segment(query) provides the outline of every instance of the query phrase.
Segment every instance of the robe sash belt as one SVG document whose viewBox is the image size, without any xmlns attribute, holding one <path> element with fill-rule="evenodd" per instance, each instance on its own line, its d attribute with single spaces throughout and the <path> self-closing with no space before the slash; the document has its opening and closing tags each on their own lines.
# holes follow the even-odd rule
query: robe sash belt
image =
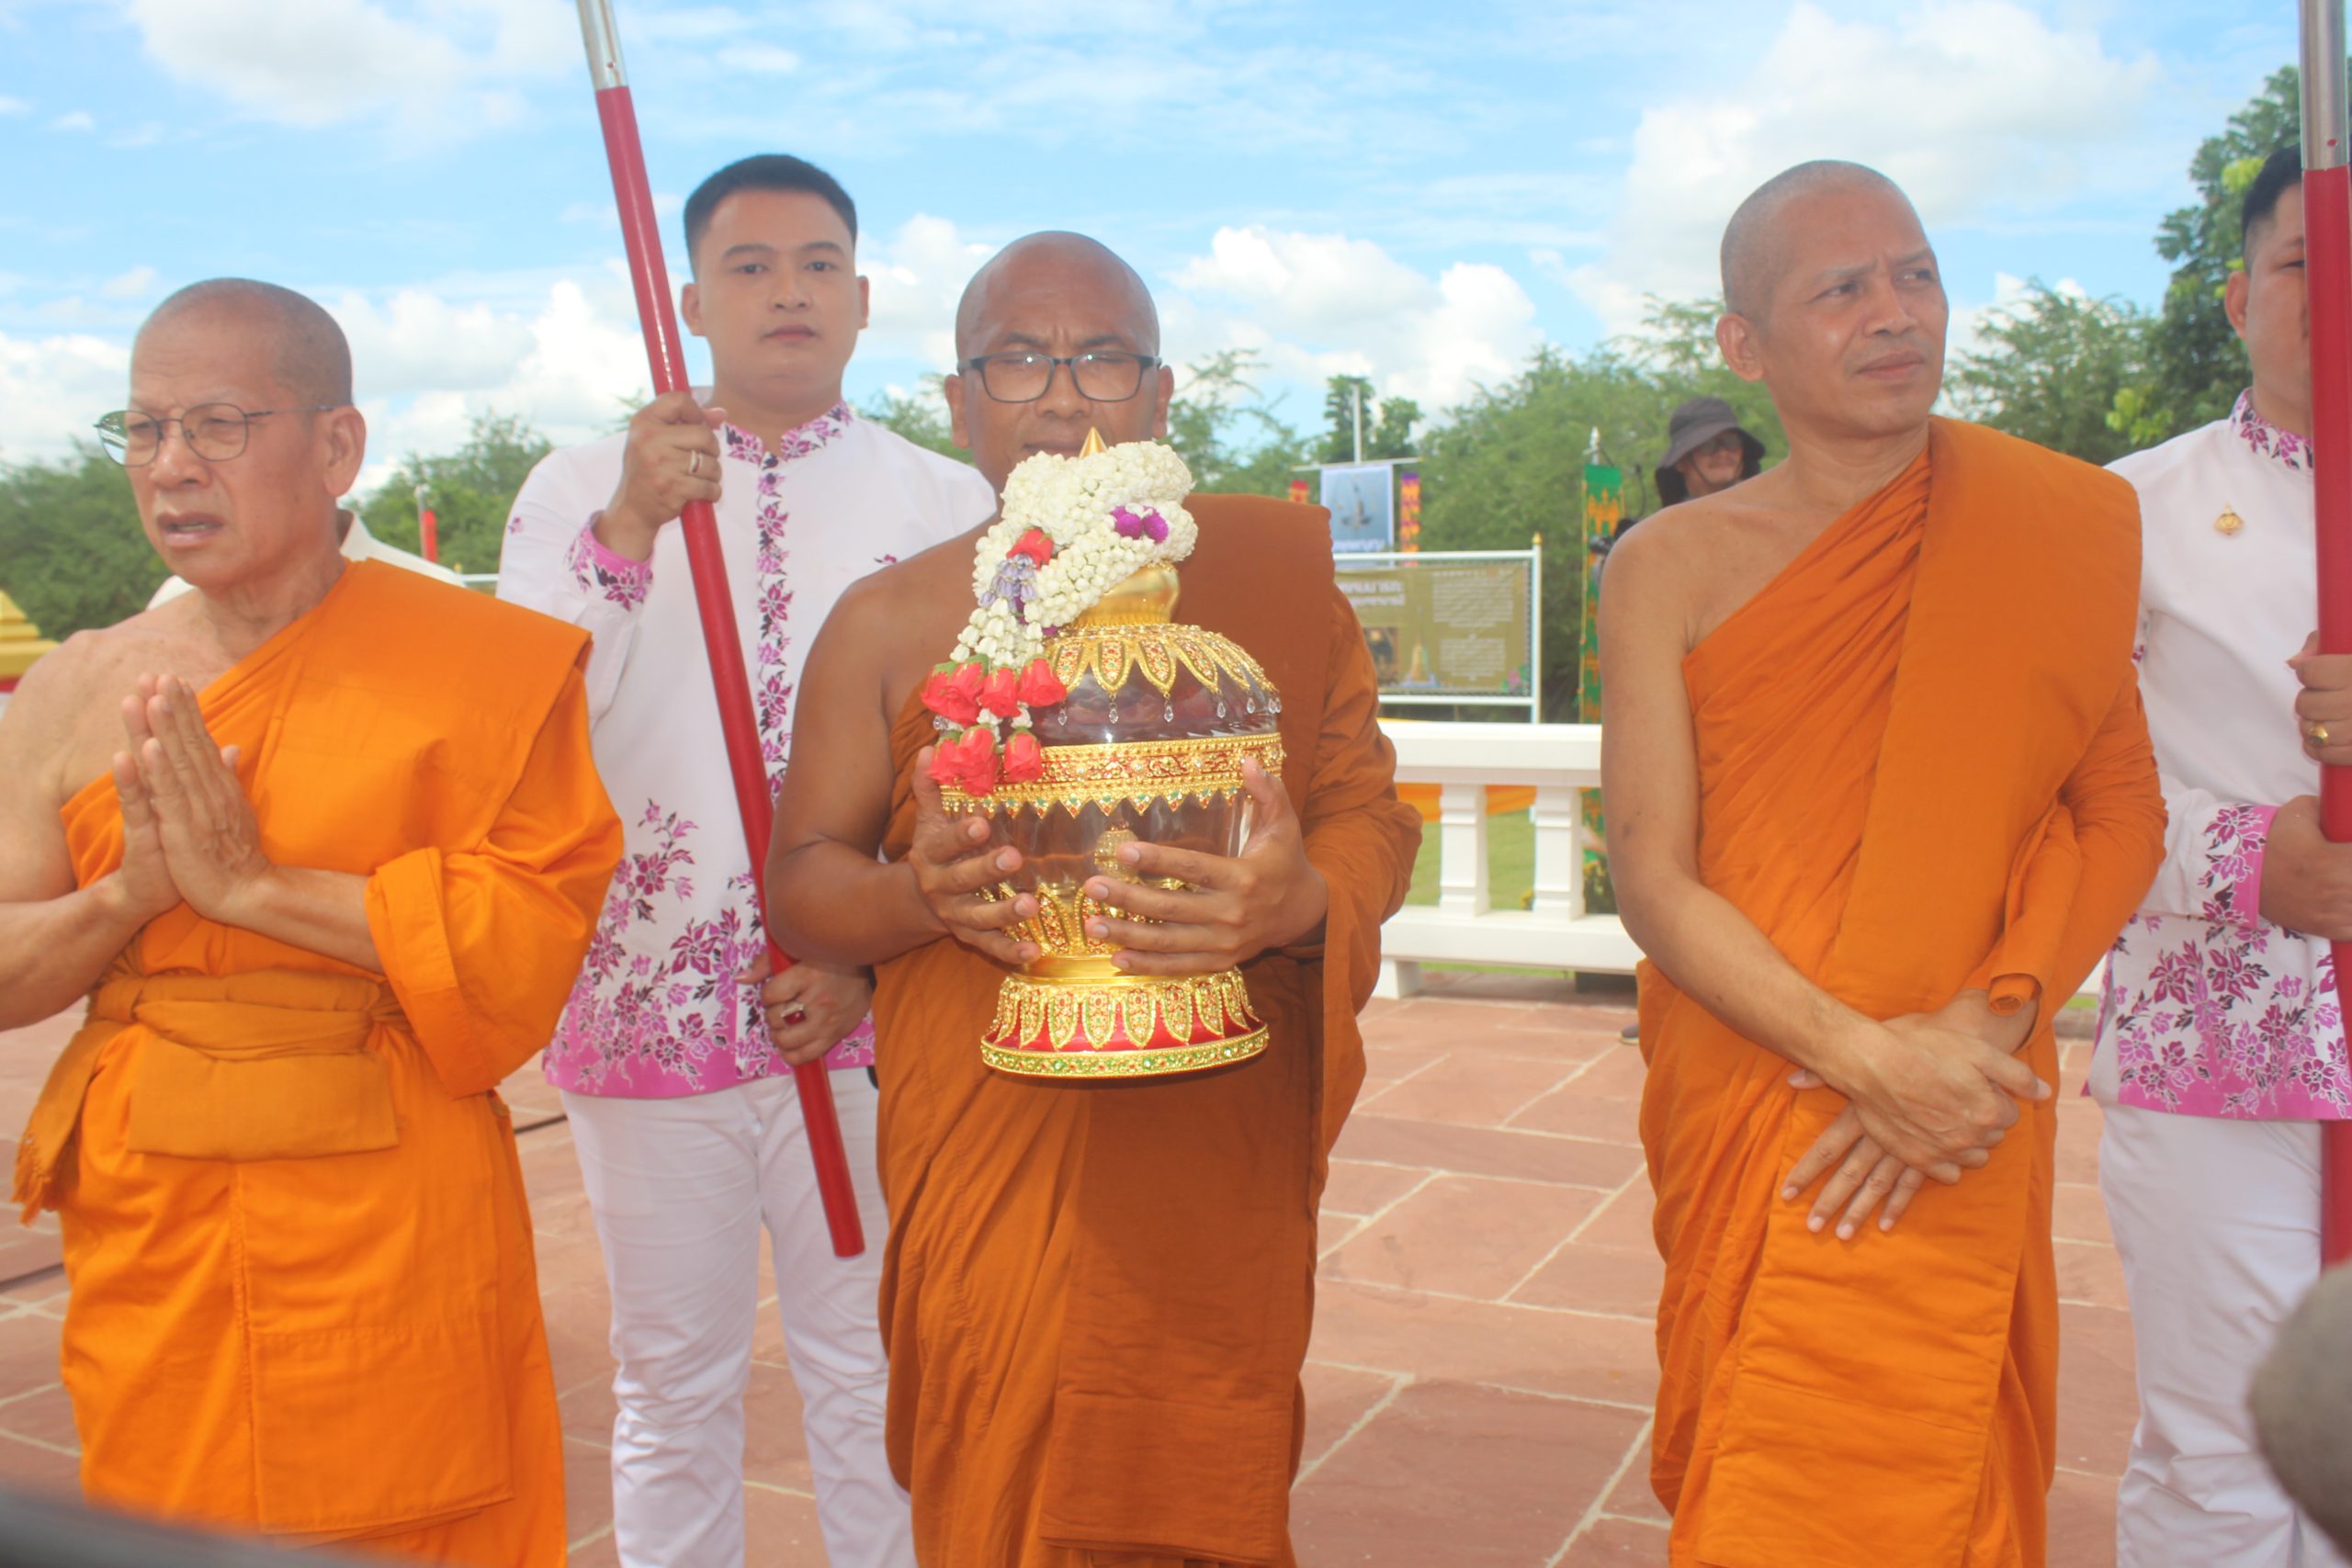
<svg viewBox="0 0 2352 1568">
<path fill-rule="evenodd" d="M 378 1027 L 399 1023 L 403 1014 L 387 985 L 374 977 L 287 970 L 254 971 L 222 976 L 187 973 L 145 976 L 127 958 L 118 960 L 92 993 L 85 1022 L 55 1063 L 27 1125 L 17 1156 L 13 1196 L 27 1216 L 57 1207 L 71 1176 L 70 1154 L 86 1094 L 107 1045 L 135 1029 L 125 1066 L 132 1075 L 128 1148 L 134 1153 L 226 1162 L 300 1158 L 385 1149 L 399 1142 L 389 1068 L 368 1042 Z"/>
</svg>

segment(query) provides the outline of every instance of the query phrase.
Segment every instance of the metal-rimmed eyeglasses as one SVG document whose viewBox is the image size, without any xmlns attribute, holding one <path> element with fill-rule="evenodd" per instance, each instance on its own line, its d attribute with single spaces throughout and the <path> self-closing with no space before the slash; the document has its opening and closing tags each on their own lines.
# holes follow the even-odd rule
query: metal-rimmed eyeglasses
<svg viewBox="0 0 2352 1568">
<path fill-rule="evenodd" d="M 1140 390 L 1146 372 L 1161 365 L 1159 357 L 1119 351 L 1092 351 L 1069 356 L 1056 356 L 1034 351 L 1013 351 L 980 355 L 964 361 L 965 367 L 978 373 L 986 394 L 997 401 L 1013 403 L 1035 401 L 1046 395 L 1057 369 L 1067 366 L 1079 396 L 1099 402 L 1119 402 L 1132 398 Z"/>
<path fill-rule="evenodd" d="M 226 461 L 241 455 L 248 444 L 251 422 L 280 413 L 329 412 L 344 404 L 313 405 L 301 409 L 247 411 L 224 401 L 190 407 L 178 418 L 152 416 L 133 410 L 120 410 L 102 416 L 94 426 L 107 453 L 124 468 L 152 464 L 161 449 L 166 426 L 176 425 L 193 454 L 207 461 Z"/>
</svg>

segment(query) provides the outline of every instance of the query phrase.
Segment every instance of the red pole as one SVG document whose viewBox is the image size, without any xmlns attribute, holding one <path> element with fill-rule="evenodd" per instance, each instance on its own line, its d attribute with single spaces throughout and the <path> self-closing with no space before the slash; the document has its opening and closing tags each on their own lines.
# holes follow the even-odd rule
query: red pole
<svg viewBox="0 0 2352 1568">
<path fill-rule="evenodd" d="M 677 329 L 634 112 L 608 0 L 577 0 L 652 380 L 658 395 L 687 388 L 684 344 Z M 690 502 L 680 517 L 755 889 L 760 887 L 772 827 L 773 805 L 715 516 L 709 502 Z M 820 1195 L 837 1256 L 851 1257 L 864 1251 L 862 1230 L 827 1070 L 820 1060 L 793 1069 Z M 793 963 L 770 938 L 770 956 L 779 973 Z"/>
<path fill-rule="evenodd" d="M 2332 654 L 2352 653 L 2352 169 L 2347 169 L 2343 0 L 2302 0 L 2301 73 L 2307 301 L 2312 372 L 2319 629 L 2322 651 Z M 2322 1262 L 2330 1267 L 2352 1258 L 2352 1121 L 2323 1123 Z M 2323 769 L 2320 819 L 2330 841 L 2352 841 L 2352 779 L 2342 767 Z M 2352 942 L 2336 942 L 2333 949 L 2340 1005 L 2352 972 Z"/>
</svg>

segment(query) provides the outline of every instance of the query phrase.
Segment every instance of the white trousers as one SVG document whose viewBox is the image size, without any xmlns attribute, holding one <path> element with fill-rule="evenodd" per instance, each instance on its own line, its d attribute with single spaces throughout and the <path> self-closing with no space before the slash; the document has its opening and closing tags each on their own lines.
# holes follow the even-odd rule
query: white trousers
<svg viewBox="0 0 2352 1568">
<path fill-rule="evenodd" d="M 763 1224 L 770 1237 L 788 1360 L 804 1404 L 804 1427 L 822 1533 L 831 1568 L 914 1568 L 909 1500 L 889 1474 L 884 1443 L 886 1363 L 877 1328 L 878 1280 L 887 1221 L 876 1161 L 876 1091 L 862 1072 L 834 1072 L 831 1081 L 865 1234 L 866 1250 L 854 1260 L 835 1258 L 814 1180 L 796 1087 L 788 1075 L 700 1096 L 648 1100 L 563 1095 L 604 1252 L 613 1304 L 611 1343 L 617 1364 L 612 1465 L 616 1544 L 623 1568 L 742 1568 L 746 1551 L 743 1496 L 744 1406 L 757 1314 L 759 1245 Z"/>
<path fill-rule="evenodd" d="M 2319 1135 L 2315 1122 L 2242 1121 L 2162 1112 L 2109 1104 L 2100 1147 L 2100 1180 L 2127 1285 L 2136 1344 L 2136 1376 L 2141 1411 L 2119 1495 L 2118 1568 L 2345 1568 L 2344 1561 L 2281 1491 L 2259 1453 L 2246 1401 L 2253 1377 L 2288 1316 L 2320 1276 Z"/>
</svg>

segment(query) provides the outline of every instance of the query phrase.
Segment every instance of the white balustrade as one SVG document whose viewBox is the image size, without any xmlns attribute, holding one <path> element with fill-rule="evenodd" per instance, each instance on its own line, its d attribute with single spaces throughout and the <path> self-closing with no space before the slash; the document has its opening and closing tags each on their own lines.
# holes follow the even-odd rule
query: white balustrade
<svg viewBox="0 0 2352 1568">
<path fill-rule="evenodd" d="M 1641 956 L 1615 916 L 1584 910 L 1581 863 L 1582 790 L 1599 784 L 1600 727 L 1594 725 L 1433 722 L 1383 719 L 1383 728 L 1397 750 L 1397 782 L 1439 786 L 1439 903 L 1406 907 L 1385 925 L 1378 995 L 1399 998 L 1418 990 L 1426 963 L 1473 963 L 1542 969 L 1629 973 Z M 1487 785 L 1532 786 L 1533 891 L 1530 908 L 1495 909 L 1490 896 Z"/>
<path fill-rule="evenodd" d="M 1383 928 L 1383 963 L 1375 995 L 1408 997 L 1419 988 L 1424 963 L 1457 963 L 1562 971 L 1630 974 L 1642 955 L 1614 914 L 1589 913 L 1583 907 L 1581 790 L 1600 784 L 1601 728 L 1597 725 L 1430 722 L 1383 718 L 1382 728 L 1396 749 L 1398 784 L 1437 784 L 1440 791 L 1438 904 L 1404 907 Z M 1532 785 L 1533 888 L 1530 908 L 1494 909 L 1489 888 L 1489 829 L 1486 785 Z M 2097 996 L 2100 981 L 2096 968 L 2080 994 Z"/>
</svg>

